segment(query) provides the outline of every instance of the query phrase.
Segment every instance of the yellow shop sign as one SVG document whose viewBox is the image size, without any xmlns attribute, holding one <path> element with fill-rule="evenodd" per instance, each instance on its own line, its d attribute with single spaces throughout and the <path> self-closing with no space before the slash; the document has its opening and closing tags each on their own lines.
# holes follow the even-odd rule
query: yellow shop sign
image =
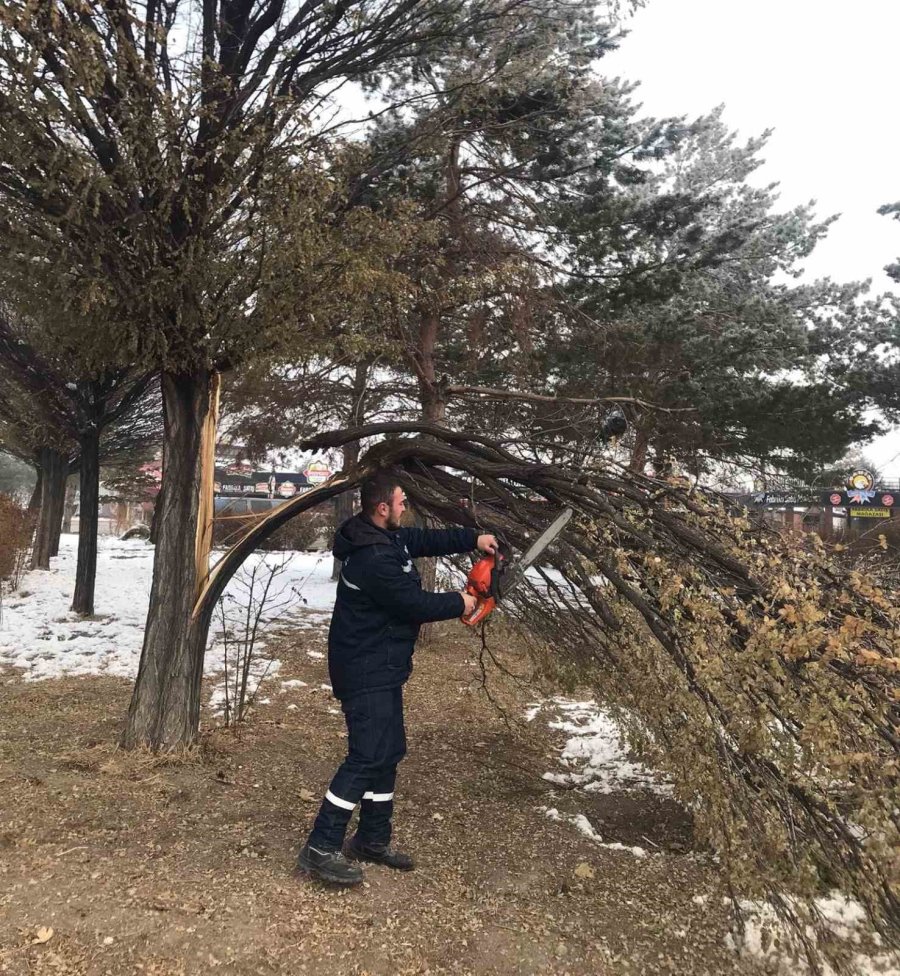
<svg viewBox="0 0 900 976">
<path fill-rule="evenodd" d="M 887 518 L 891 516 L 891 509 L 880 507 L 867 508 L 851 507 L 849 513 L 851 517 Z"/>
</svg>

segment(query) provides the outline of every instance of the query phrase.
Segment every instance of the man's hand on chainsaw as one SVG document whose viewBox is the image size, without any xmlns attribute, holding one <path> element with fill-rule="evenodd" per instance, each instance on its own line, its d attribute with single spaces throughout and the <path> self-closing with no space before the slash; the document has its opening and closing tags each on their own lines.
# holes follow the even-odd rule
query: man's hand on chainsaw
<svg viewBox="0 0 900 976">
<path fill-rule="evenodd" d="M 478 602 L 477 598 L 468 592 L 464 590 L 460 592 L 465 604 L 463 616 L 465 617 L 470 615 L 476 607 Z"/>
<path fill-rule="evenodd" d="M 496 555 L 499 549 L 499 544 L 495 535 L 491 534 L 483 534 L 478 536 L 476 545 L 478 550 L 489 555 Z"/>
</svg>

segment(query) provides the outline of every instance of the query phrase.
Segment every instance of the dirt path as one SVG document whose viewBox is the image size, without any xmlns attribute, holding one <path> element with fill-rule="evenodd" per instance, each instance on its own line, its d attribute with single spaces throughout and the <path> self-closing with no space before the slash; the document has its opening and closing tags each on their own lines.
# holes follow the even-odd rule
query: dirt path
<svg viewBox="0 0 900 976">
<path fill-rule="evenodd" d="M 562 740 L 539 721 L 511 730 L 481 693 L 472 640 L 454 636 L 419 654 L 407 697 L 409 755 L 400 768 L 396 843 L 415 854 L 420 868 L 405 876 L 370 867 L 364 887 L 340 892 L 292 875 L 294 856 L 343 748 L 343 720 L 327 691 L 325 661 L 322 631 L 302 630 L 282 637 L 276 651 L 284 666 L 267 693 L 271 699 L 240 737 L 220 731 L 205 737 L 202 758 L 176 762 L 119 753 L 113 748 L 130 692 L 126 682 L 98 677 L 27 683 L 0 675 L 0 972 L 15 974 L 355 974 L 706 974 L 750 973 L 725 947 L 726 919 L 693 898 L 711 890 L 716 876 L 705 857 L 691 850 L 690 824 L 675 804 L 649 795 L 601 796 L 552 789 L 540 776 L 554 766 Z M 600 847 L 568 824 L 552 822 L 539 807 L 586 813 L 608 841 L 646 846 L 654 855 L 643 858 Z M 507 681 L 496 689 L 511 714 L 521 715 L 534 694 Z M 281 680 L 306 681 L 279 694 Z"/>
</svg>

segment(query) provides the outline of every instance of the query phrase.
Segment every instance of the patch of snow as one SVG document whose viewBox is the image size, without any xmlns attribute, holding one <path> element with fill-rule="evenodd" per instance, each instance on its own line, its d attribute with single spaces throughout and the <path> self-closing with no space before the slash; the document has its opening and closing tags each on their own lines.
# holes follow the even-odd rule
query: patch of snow
<svg viewBox="0 0 900 976">
<path fill-rule="evenodd" d="M 648 856 L 648 852 L 644 848 L 637 846 L 632 846 L 624 845 L 618 842 L 612 842 L 600 845 L 606 848 L 612 850 L 626 851 L 638 858 L 642 858 Z"/>
<path fill-rule="evenodd" d="M 529 706 L 526 710 L 525 715 L 525 722 L 532 722 L 534 719 L 540 712 L 542 708 L 542 703 L 538 702 Z"/>
<path fill-rule="evenodd" d="M 658 773 L 629 758 L 622 733 L 611 713 L 592 700 L 579 701 L 558 697 L 529 705 L 525 713 L 526 721 L 533 721 L 538 714 L 546 712 L 549 728 L 567 733 L 568 737 L 558 757 L 564 771 L 544 773 L 543 779 L 567 787 L 578 786 L 580 790 L 608 794 L 616 792 L 647 791 L 662 795 L 671 795 L 671 788 Z M 607 849 L 627 852 L 640 859 L 649 856 L 645 848 L 606 841 L 583 813 L 562 813 L 556 808 L 538 807 L 551 819 L 570 824 L 595 843 Z"/>
<path fill-rule="evenodd" d="M 314 659 L 324 659 L 326 655 L 324 653 L 310 650 L 311 651 L 307 651 L 307 656 Z"/>
<path fill-rule="evenodd" d="M 284 693 L 290 689 L 302 687 L 308 687 L 307 683 L 299 679 L 281 680 L 281 692 Z"/>
<path fill-rule="evenodd" d="M 97 674 L 132 678 L 137 674 L 152 581 L 154 547 L 142 539 L 123 540 L 107 536 L 99 536 L 94 618 L 81 618 L 70 612 L 77 556 L 77 534 L 63 534 L 58 557 L 52 558 L 50 570 L 31 571 L 22 579 L 20 592 L 5 596 L 0 621 L 0 666 L 23 670 L 26 680 Z M 311 552 L 256 552 L 246 559 L 245 567 L 285 565 L 278 581 L 277 601 L 287 605 L 277 618 L 292 625 L 321 626 L 333 607 L 335 584 L 330 580 L 331 554 Z M 235 577 L 226 589 L 227 604 L 239 611 L 247 605 L 248 591 Z M 224 648 L 215 641 L 206 656 L 205 670 L 209 675 L 223 672 Z M 265 661 L 269 677 L 278 670 L 278 662 Z M 211 564 L 221 558 L 221 551 L 211 556 Z"/>
<path fill-rule="evenodd" d="M 571 818 L 571 822 L 579 831 L 590 839 L 602 844 L 603 840 L 602 836 L 595 830 L 586 816 L 582 814 L 574 814 Z"/>
<path fill-rule="evenodd" d="M 660 773 L 630 759 L 621 731 L 610 712 L 593 701 L 576 701 L 563 698 L 555 698 L 536 706 L 530 706 L 526 713 L 526 719 L 531 721 L 537 713 L 534 709 L 546 708 L 552 715 L 548 723 L 550 728 L 564 732 L 569 736 L 560 755 L 560 762 L 565 771 L 544 773 L 543 778 L 549 782 L 567 786 L 577 785 L 586 791 L 605 794 L 639 790 L 646 790 L 662 796 L 670 796 L 673 790 Z"/>
<path fill-rule="evenodd" d="M 574 826 L 584 835 L 601 847 L 609 850 L 627 852 L 638 858 L 648 857 L 647 851 L 642 847 L 624 845 L 618 842 L 604 842 L 601 834 L 598 833 L 588 819 L 583 814 L 571 814 L 561 813 L 557 808 L 538 807 L 551 820 L 568 823 Z"/>
<path fill-rule="evenodd" d="M 733 935 L 726 936 L 726 944 L 737 953 L 764 962 L 780 976 L 799 976 L 810 972 L 796 935 L 783 924 L 772 907 L 766 903 L 743 900 L 739 904 L 744 916 L 744 930 L 741 939 Z M 815 900 L 815 906 L 827 926 L 839 940 L 859 945 L 865 931 L 866 915 L 863 906 L 855 900 L 835 891 L 828 895 Z M 853 952 L 851 966 L 857 976 L 900 976 L 900 952 Z M 823 968 L 823 976 L 836 976 L 835 970 L 826 963 Z M 881 940 L 875 935 L 869 937 L 876 943 Z M 810 928 L 807 933 L 812 939 L 815 935 Z"/>
<path fill-rule="evenodd" d="M 51 569 L 28 572 L 22 580 L 20 592 L 5 597 L 0 624 L 0 665 L 24 670 L 26 679 L 35 680 L 70 675 L 105 674 L 132 678 L 137 673 L 152 579 L 153 547 L 143 540 L 124 541 L 108 536 L 98 537 L 95 613 L 94 618 L 82 618 L 70 611 L 74 587 L 78 536 L 64 533 L 60 540 L 59 555 L 51 560 Z"/>
</svg>

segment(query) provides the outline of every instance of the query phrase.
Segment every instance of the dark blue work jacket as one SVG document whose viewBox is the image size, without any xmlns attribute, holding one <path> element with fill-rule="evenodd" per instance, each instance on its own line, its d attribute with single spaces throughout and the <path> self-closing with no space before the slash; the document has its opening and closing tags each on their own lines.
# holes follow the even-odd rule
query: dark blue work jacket
<svg viewBox="0 0 900 976">
<path fill-rule="evenodd" d="M 344 522 L 336 533 L 333 554 L 343 562 L 329 634 L 329 673 L 336 698 L 343 699 L 367 690 L 392 688 L 404 684 L 412 671 L 412 653 L 421 623 L 461 617 L 465 607 L 461 594 L 424 592 L 413 558 L 461 553 L 475 549 L 477 538 L 475 529 L 456 527 L 442 530 L 411 528 L 389 531 L 377 527 L 362 513 Z"/>
</svg>

